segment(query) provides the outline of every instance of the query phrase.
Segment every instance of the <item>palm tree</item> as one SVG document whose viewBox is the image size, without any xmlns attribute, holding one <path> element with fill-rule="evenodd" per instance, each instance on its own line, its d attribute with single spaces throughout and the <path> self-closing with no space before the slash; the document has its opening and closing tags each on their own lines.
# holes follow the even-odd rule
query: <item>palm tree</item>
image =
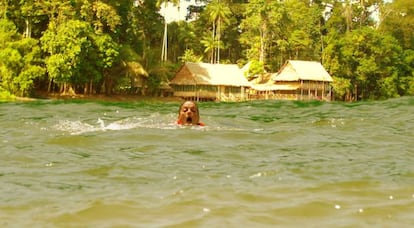
<svg viewBox="0 0 414 228">
<path fill-rule="evenodd" d="M 349 32 L 353 29 L 352 26 L 352 20 L 353 14 L 352 3 L 349 1 L 347 1 L 345 7 L 344 5 L 344 9 L 343 14 L 346 20 L 346 26 L 347 30 L 345 31 Z"/>
<path fill-rule="evenodd" d="M 220 59 L 220 50 L 221 29 L 222 23 L 227 24 L 229 23 L 229 16 L 231 15 L 231 11 L 227 4 L 218 0 L 214 0 L 208 4 L 206 10 L 210 20 L 213 24 L 212 37 L 215 42 L 216 46 L 213 51 L 215 57 L 213 61 L 214 62 L 219 63 Z"/>
<path fill-rule="evenodd" d="M 168 39 L 167 32 L 167 27 L 166 14 L 166 10 L 163 16 L 164 16 L 164 32 L 162 46 L 161 61 L 165 62 L 166 60 L 167 62 L 167 55 L 168 47 L 167 43 Z M 167 4 L 170 2 L 175 6 L 179 5 L 180 1 L 181 0 L 157 0 L 157 7 L 160 7 L 163 3 L 164 5 L 164 7 L 167 8 Z"/>
<path fill-rule="evenodd" d="M 205 48 L 204 51 L 204 53 L 208 54 L 208 58 L 210 59 L 210 63 L 214 63 L 215 56 L 214 58 L 215 42 L 214 37 L 208 36 L 210 35 L 205 34 L 206 36 L 205 35 L 201 41 L 201 45 L 202 43 Z"/>
</svg>

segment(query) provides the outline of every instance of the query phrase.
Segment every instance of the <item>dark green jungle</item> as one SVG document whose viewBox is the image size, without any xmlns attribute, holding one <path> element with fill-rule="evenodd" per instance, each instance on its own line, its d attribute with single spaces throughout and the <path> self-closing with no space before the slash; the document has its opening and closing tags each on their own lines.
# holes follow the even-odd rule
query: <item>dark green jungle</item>
<svg viewBox="0 0 414 228">
<path fill-rule="evenodd" d="M 333 88 L 336 100 L 354 101 L 359 100 L 375 100 L 414 95 L 414 6 L 411 0 L 395 0 L 391 1 L 377 0 L 360 1 L 342 0 L 288 0 L 280 1 L 258 0 L 231 0 L 189 1 L 194 4 L 185 9 L 187 15 L 183 20 L 167 21 L 168 15 L 161 10 L 166 5 L 179 7 L 180 0 L 78 0 L 64 1 L 52 0 L 32 1 L 0 0 L 0 99 L 9 100 L 18 97 L 47 97 L 51 95 L 104 95 L 108 96 L 123 95 L 158 97 L 183 62 L 234 63 L 241 67 L 250 62 L 251 66 L 246 77 L 251 78 L 267 72 L 277 72 L 287 60 L 308 60 L 321 62 L 334 79 Z"/>
</svg>

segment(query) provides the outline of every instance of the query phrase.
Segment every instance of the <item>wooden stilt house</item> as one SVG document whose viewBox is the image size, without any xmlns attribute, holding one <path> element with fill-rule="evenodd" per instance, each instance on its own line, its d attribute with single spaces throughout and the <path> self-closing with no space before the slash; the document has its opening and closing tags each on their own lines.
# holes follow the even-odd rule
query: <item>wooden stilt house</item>
<svg viewBox="0 0 414 228">
<path fill-rule="evenodd" d="M 174 96 L 188 100 L 203 101 L 211 100 L 212 101 L 240 101 L 247 100 L 246 89 L 250 87 L 250 84 L 244 76 L 240 68 L 234 64 L 221 64 L 195 63 L 187 62 L 180 68 L 174 77 L 170 82 L 170 86 L 172 87 Z"/>
<path fill-rule="evenodd" d="M 334 80 L 319 62 L 310 61 L 288 60 L 277 73 L 272 76 L 273 85 L 272 88 L 274 92 L 279 99 L 304 100 L 331 100 L 332 90 L 331 84 Z"/>
</svg>

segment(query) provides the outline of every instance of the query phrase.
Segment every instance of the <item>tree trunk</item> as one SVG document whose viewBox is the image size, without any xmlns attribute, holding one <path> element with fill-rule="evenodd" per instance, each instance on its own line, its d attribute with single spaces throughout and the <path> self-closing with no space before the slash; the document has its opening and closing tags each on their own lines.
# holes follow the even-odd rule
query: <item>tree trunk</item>
<svg viewBox="0 0 414 228">
<path fill-rule="evenodd" d="M 215 44 L 216 36 L 215 31 L 216 33 L 216 28 L 215 21 L 213 21 L 212 39 L 212 43 L 213 41 L 212 45 L 211 56 L 210 62 L 213 64 L 215 61 Z"/>
<path fill-rule="evenodd" d="M 217 59 L 216 62 L 219 63 L 220 63 L 220 48 L 221 32 L 221 21 L 219 17 L 218 21 L 217 30 L 216 38 L 217 36 L 217 57 L 216 55 Z"/>
<path fill-rule="evenodd" d="M 260 39 L 261 45 L 260 50 L 260 54 L 259 61 L 264 63 L 265 61 L 265 45 L 267 33 L 266 23 L 265 22 L 262 26 L 261 31 L 260 29 L 261 34 Z"/>
<path fill-rule="evenodd" d="M 167 28 L 167 22 L 165 21 L 164 29 L 164 33 L 162 47 L 161 60 L 162 62 L 166 62 L 167 60 L 167 53 L 168 49 L 167 46 L 168 39 Z"/>
<path fill-rule="evenodd" d="M 51 79 L 53 78 L 49 79 L 48 88 L 47 92 L 50 93 L 52 88 L 53 79 Z"/>
<path fill-rule="evenodd" d="M 31 24 L 31 18 L 29 17 L 25 19 L 26 27 L 25 36 L 26 38 L 30 38 L 31 36 L 32 24 L 31 26 L 32 22 Z"/>
<path fill-rule="evenodd" d="M 161 62 L 166 62 L 167 60 L 167 53 L 168 49 L 167 45 L 168 39 L 168 33 L 167 35 L 168 27 L 167 22 L 165 18 L 166 18 L 166 12 L 164 15 L 164 32 L 162 45 Z M 167 8 L 167 2 L 169 1 L 165 1 L 165 8 Z"/>
<path fill-rule="evenodd" d="M 358 99 L 358 86 L 356 83 L 355 88 L 355 101 L 359 100 Z"/>
<path fill-rule="evenodd" d="M 93 93 L 93 81 L 91 78 L 89 86 L 89 94 L 92 95 Z"/>
</svg>

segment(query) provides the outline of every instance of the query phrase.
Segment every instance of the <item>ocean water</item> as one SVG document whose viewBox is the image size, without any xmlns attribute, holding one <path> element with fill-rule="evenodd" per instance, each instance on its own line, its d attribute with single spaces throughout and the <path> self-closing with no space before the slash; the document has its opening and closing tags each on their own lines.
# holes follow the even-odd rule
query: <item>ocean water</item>
<svg viewBox="0 0 414 228">
<path fill-rule="evenodd" d="M 179 102 L 136 101 L 132 102 L 108 102 L 43 100 L 30 102 L 14 102 L 0 103 L 0 227 L 413 227 L 414 220 L 414 97 L 405 97 L 392 100 L 349 103 L 331 102 L 259 101 L 235 103 L 200 103 L 201 120 L 208 126 L 202 127 L 181 127 L 174 124 L 178 111 Z"/>
</svg>

